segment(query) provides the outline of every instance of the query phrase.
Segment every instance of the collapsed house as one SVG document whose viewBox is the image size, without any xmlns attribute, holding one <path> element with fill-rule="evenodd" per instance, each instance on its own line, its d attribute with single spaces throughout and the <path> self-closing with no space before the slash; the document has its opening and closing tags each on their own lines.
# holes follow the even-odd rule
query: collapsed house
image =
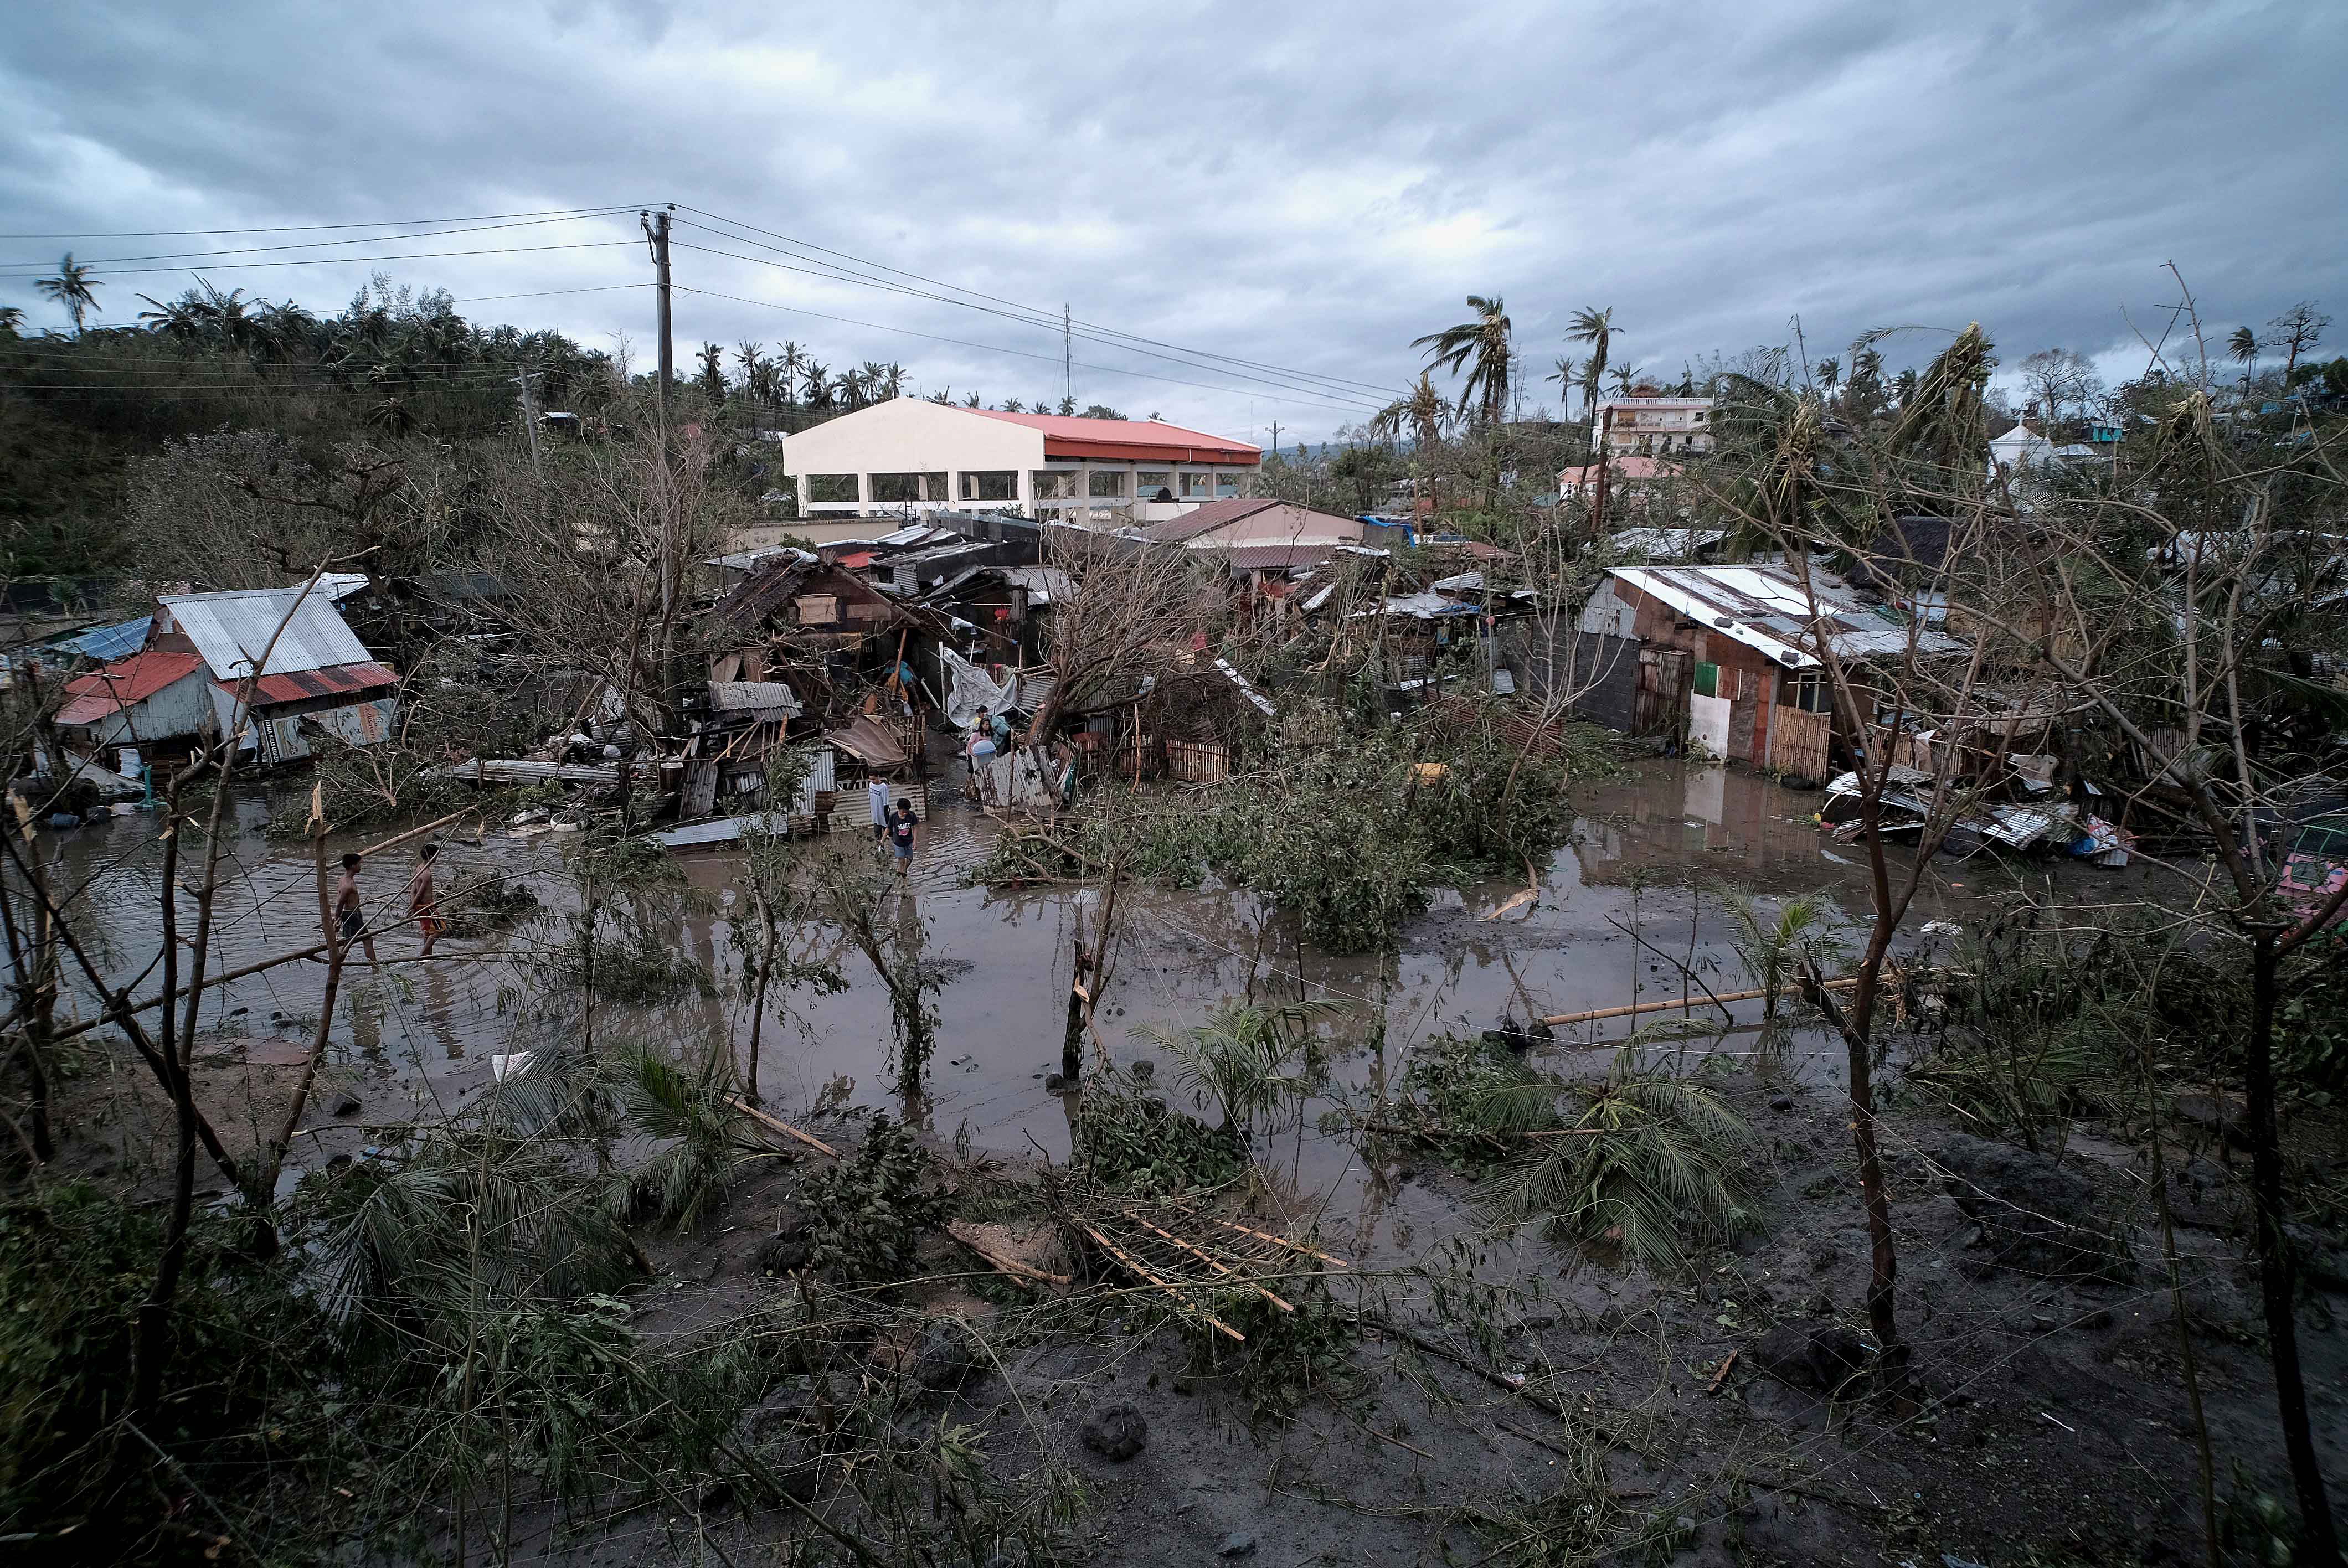
<svg viewBox="0 0 2348 1568">
<path fill-rule="evenodd" d="M 365 585 L 364 577 L 325 577 L 314 586 L 160 596 L 139 652 L 67 682 L 68 702 L 58 716 L 62 745 L 80 758 L 127 772 L 158 756 L 184 756 L 202 736 L 230 733 L 263 766 L 311 756 L 314 740 L 330 735 L 349 745 L 373 745 L 388 738 L 396 713 L 397 678 L 369 653 L 335 603 Z"/>
</svg>

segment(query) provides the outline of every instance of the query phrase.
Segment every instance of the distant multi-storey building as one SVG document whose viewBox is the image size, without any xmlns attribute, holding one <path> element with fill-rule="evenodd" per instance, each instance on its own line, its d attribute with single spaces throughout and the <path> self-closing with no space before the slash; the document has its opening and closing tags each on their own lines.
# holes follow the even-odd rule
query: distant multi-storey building
<svg viewBox="0 0 2348 1568">
<path fill-rule="evenodd" d="M 1609 452 L 1615 455 L 1658 456 L 1670 453 L 1710 451 L 1713 442 L 1708 421 L 1713 405 L 1711 398 L 1668 396 L 1651 386 L 1640 385 L 1630 395 L 1602 400 L 1594 415 L 1594 428 L 1603 434 Z"/>
</svg>

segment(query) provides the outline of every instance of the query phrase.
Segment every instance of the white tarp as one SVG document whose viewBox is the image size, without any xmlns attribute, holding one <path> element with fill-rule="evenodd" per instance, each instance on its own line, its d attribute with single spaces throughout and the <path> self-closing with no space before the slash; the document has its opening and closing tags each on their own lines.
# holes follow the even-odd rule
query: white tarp
<svg viewBox="0 0 2348 1568">
<path fill-rule="evenodd" d="M 948 720 L 957 730 L 970 730 L 980 709 L 993 714 L 1017 706 L 1019 680 L 1015 671 L 998 683 L 988 671 L 962 658 L 949 650 L 939 650 L 946 679 L 944 711 Z"/>
</svg>

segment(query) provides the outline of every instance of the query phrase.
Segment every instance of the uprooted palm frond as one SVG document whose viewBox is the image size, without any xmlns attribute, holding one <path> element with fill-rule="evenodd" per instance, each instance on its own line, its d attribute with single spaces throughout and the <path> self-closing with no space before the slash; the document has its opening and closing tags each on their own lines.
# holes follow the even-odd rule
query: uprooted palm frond
<svg viewBox="0 0 2348 1568">
<path fill-rule="evenodd" d="M 656 1153 L 634 1167 L 615 1194 L 623 1217 L 650 1219 L 680 1231 L 695 1229 L 731 1188 L 744 1158 L 758 1144 L 746 1133 L 747 1118 L 734 1104 L 735 1080 L 730 1052 L 714 1044 L 690 1065 L 649 1046 L 624 1047 L 614 1065 L 620 1111 L 629 1129 L 657 1143 Z"/>
<path fill-rule="evenodd" d="M 1585 1246 L 1617 1249 L 1624 1260 L 1656 1273 L 1685 1273 L 1701 1248 L 1725 1244 L 1750 1225 L 1746 1173 L 1752 1137 L 1744 1122 L 1707 1086 L 1643 1068 L 1633 1051 L 1623 1051 L 1602 1083 L 1572 1087 L 1583 1104 L 1567 1134 L 1538 1139 L 1539 1150 L 1514 1162 L 1478 1188 L 1478 1204 L 1489 1218 L 1503 1225 L 1541 1224 Z"/>
<path fill-rule="evenodd" d="M 1313 1081 L 1309 1050 L 1315 1020 L 1344 1010 L 1337 1001 L 1317 999 L 1264 1007 L 1228 1001 L 1218 1004 L 1206 1022 L 1177 1032 L 1159 1024 L 1138 1026 L 1132 1032 L 1164 1048 L 1177 1061 L 1176 1082 L 1191 1092 L 1197 1103 L 1220 1111 L 1224 1129 L 1246 1132 L 1259 1117 L 1268 1115 L 1311 1091 Z"/>
</svg>

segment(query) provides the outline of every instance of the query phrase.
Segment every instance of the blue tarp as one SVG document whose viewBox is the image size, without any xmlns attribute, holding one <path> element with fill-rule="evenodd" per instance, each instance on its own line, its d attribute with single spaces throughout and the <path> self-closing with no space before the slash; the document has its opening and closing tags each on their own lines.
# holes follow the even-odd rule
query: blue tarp
<svg viewBox="0 0 2348 1568">
<path fill-rule="evenodd" d="M 62 653 L 84 655 L 103 662 L 110 662 L 136 653 L 145 645 L 151 624 L 151 617 L 143 617 L 137 620 L 106 627 L 95 628 L 57 641 L 51 646 Z"/>
</svg>

